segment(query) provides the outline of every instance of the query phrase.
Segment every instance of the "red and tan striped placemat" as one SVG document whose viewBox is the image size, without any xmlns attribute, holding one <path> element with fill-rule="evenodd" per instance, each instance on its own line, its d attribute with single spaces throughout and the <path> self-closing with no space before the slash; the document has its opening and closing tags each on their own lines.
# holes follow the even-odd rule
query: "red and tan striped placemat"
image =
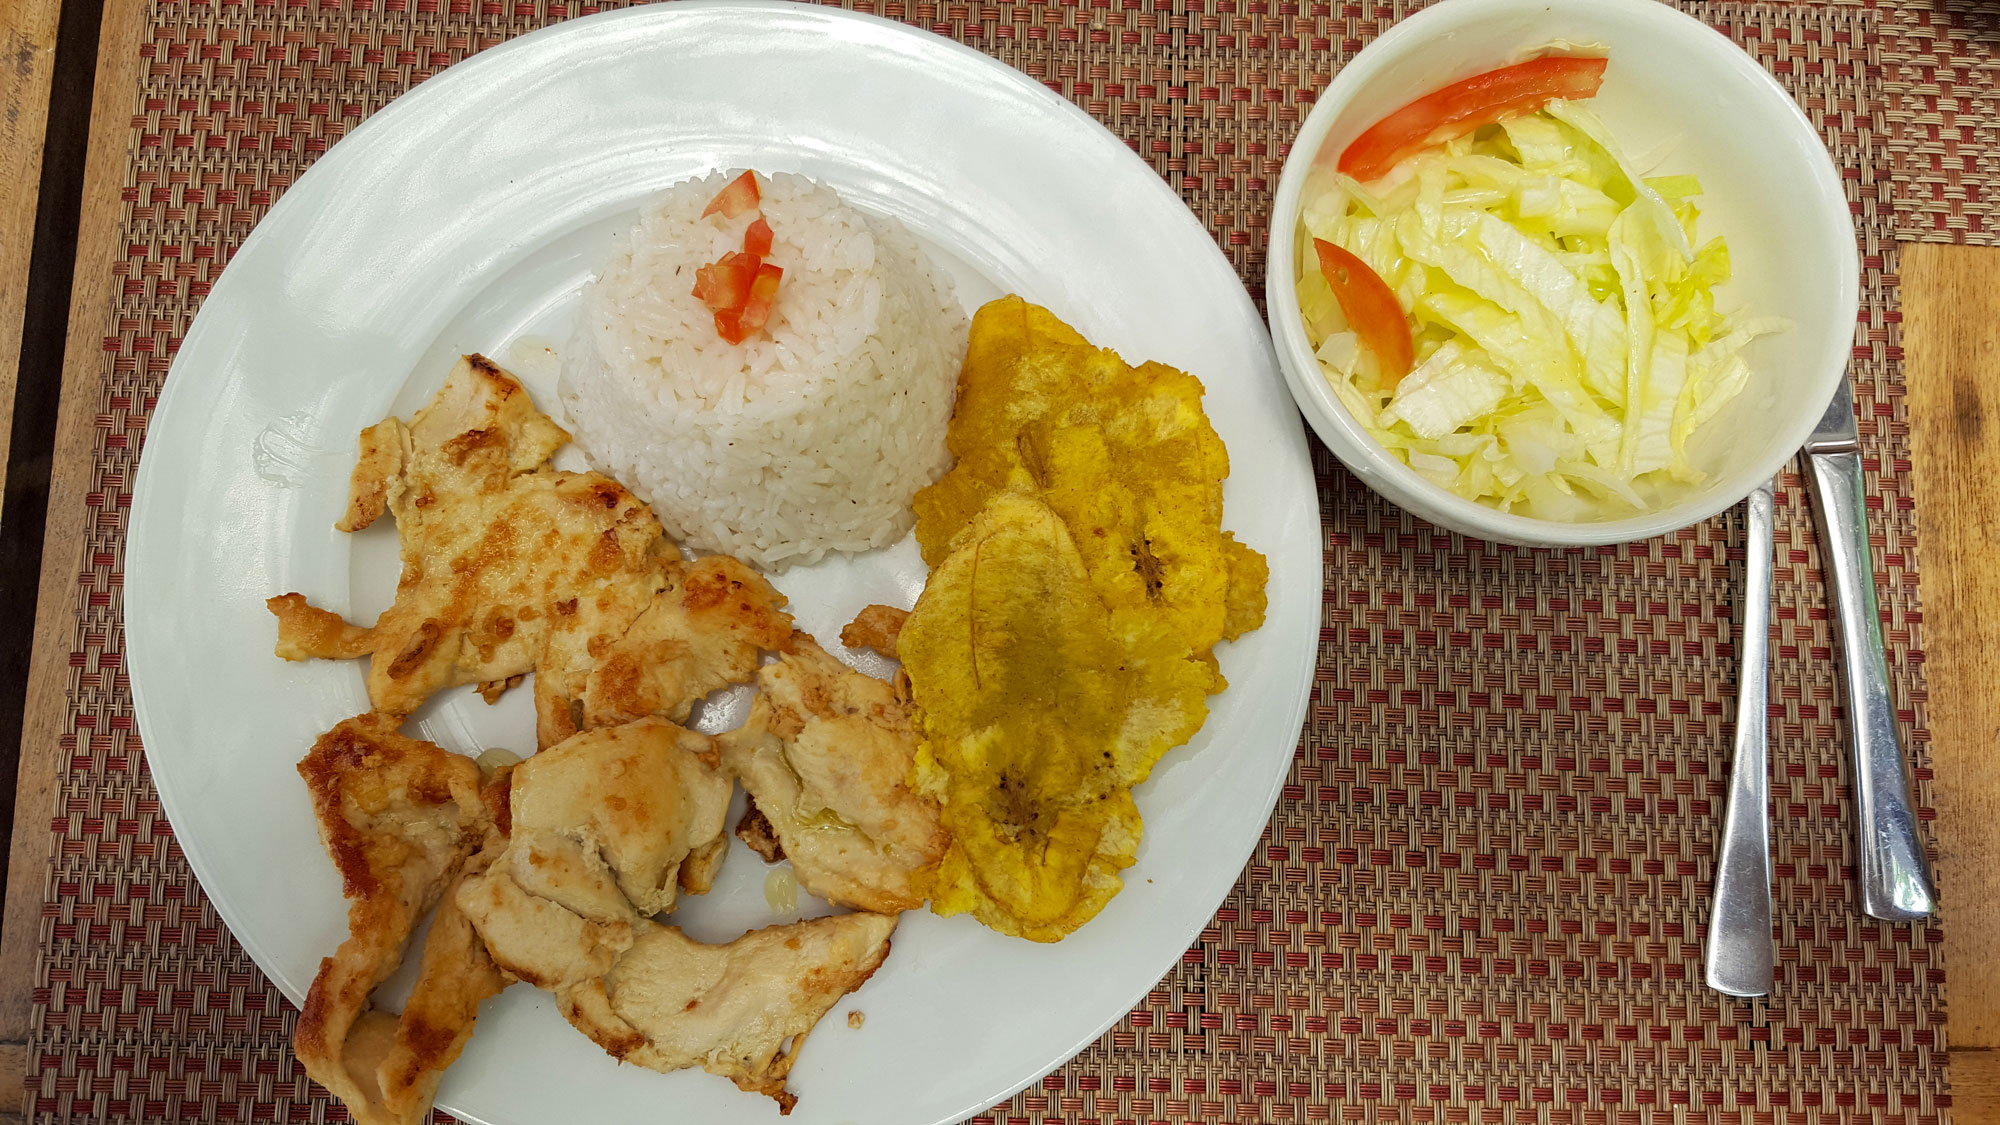
<svg viewBox="0 0 2000 1125">
<path fill-rule="evenodd" d="M 1138 1009 L 1074 1061 L 988 1116 L 996 1123 L 1233 1121 L 1626 1122 L 1659 1113 L 1764 1122 L 1869 1116 L 1928 1123 L 1947 1106 L 1940 930 L 1864 920 L 1852 892 L 1851 812 L 1830 633 L 1799 479 L 1783 480 L 1773 677 L 1779 984 L 1768 1001 L 1726 1001 L 1701 986 L 1701 953 L 1733 698 L 1741 529 L 1734 514 L 1655 542 L 1595 551 L 1531 552 L 1471 543 L 1433 530 L 1371 494 L 1319 452 L 1328 588 L 1311 714 L 1267 838 L 1213 924 Z M 92 520 L 78 559 L 68 724 L 46 895 L 29 1095 L 36 1120 L 338 1121 L 340 1114 L 290 1059 L 291 1009 L 223 930 L 180 857 L 147 776 L 120 659 L 122 532 L 144 424 L 178 341 L 217 272 L 261 213 L 329 143 L 398 93 L 466 54 L 580 9 L 542 0 L 163 0 L 155 5 L 133 110 L 120 297 L 104 322 Z M 1329 74 L 1406 8 L 1293 0 L 1205 0 L 1156 9 L 1138 0 L 939 4 L 865 0 L 857 6 L 971 43 L 1040 78 L 1106 122 L 1175 185 L 1259 292 L 1265 210 L 1288 139 Z M 1895 277 L 1895 228 L 1878 10 L 1853 6 L 1695 3 L 1689 8 L 1745 45 L 1800 98 L 1845 170 L 1867 267 L 1855 362 L 1892 673 L 1926 820 L 1932 805 Z"/>
<path fill-rule="evenodd" d="M 1899 235 L 1919 241 L 2000 245 L 2000 7 L 1987 0 L 1909 0 L 1883 10 L 1882 70 Z"/>
</svg>

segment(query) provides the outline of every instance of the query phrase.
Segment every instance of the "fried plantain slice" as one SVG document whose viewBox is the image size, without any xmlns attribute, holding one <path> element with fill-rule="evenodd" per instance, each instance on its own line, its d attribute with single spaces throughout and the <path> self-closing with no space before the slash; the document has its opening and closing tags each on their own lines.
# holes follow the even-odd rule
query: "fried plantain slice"
<svg viewBox="0 0 2000 1125">
<path fill-rule="evenodd" d="M 952 472 L 916 497 L 917 538 L 933 576 L 896 643 L 917 709 L 919 784 L 939 799 L 954 842 L 931 878 L 932 907 L 940 913 L 972 912 L 991 927 L 1037 940 L 1057 940 L 1096 914 L 1122 885 L 1117 873 L 1132 862 L 1142 826 L 1130 794 L 1167 751 L 1195 736 L 1207 714 L 1205 697 L 1224 688 L 1213 648 L 1262 624 L 1267 573 L 1263 557 L 1220 529 L 1228 453 L 1203 410 L 1201 381 L 1161 364 L 1128 365 L 1110 350 L 1095 347 L 1047 310 L 1010 296 L 990 303 L 976 314 L 947 443 L 959 459 Z"/>
<path fill-rule="evenodd" d="M 1229 571 L 1229 581 L 1225 601 L 1223 639 L 1231 641 L 1260 626 L 1264 619 L 1267 606 L 1268 563 L 1261 554 L 1237 541 L 1231 533 L 1224 533 L 1224 545 Z"/>
<path fill-rule="evenodd" d="M 920 744 L 915 775 L 920 790 L 939 799 L 952 844 L 926 887 L 938 914 L 970 912 L 996 930 L 1040 941 L 1056 941 L 1096 914 L 1123 885 L 1116 874 L 1134 860 L 1141 824 L 1128 792 L 1135 758 L 1156 757 L 1193 730 L 1185 721 L 1156 726 L 1130 708 L 1138 670 L 1112 629 L 1111 614 L 1094 591 L 1065 524 L 1048 505 L 1021 493 L 997 494 L 934 573 L 898 639 L 918 710 Z M 1199 709 L 1205 677 L 1191 694 Z"/>
<path fill-rule="evenodd" d="M 1034 494 L 1058 513 L 1070 530 L 1094 587 L 1127 632 L 1142 628 L 1133 618 L 1170 623 L 1166 631 L 1150 630 L 1150 644 L 1169 646 L 1169 657 L 1204 657 L 1228 633 L 1227 604 L 1234 557 L 1253 553 L 1246 547 L 1230 548 L 1221 530 L 1222 482 L 1229 472 L 1227 452 L 1202 409 L 1203 387 L 1197 378 L 1158 363 L 1129 366 L 1110 350 L 1095 348 L 1046 310 L 1012 297 L 991 302 L 976 314 L 948 443 L 960 460 L 950 474 L 916 497 L 917 535 L 927 563 L 936 568 L 992 496 L 1005 490 Z M 1261 607 L 1241 594 L 1236 636 L 1261 623 Z M 1244 558 L 1245 581 L 1255 573 Z"/>
</svg>

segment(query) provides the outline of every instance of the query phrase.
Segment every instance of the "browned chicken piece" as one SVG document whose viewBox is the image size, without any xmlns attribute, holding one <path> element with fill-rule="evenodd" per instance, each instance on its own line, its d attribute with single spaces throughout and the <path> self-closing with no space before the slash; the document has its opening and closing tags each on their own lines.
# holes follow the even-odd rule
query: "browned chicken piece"
<svg viewBox="0 0 2000 1125">
<path fill-rule="evenodd" d="M 733 786 L 711 739 L 662 719 L 643 720 L 582 733 L 519 764 L 513 775 L 511 865 L 515 880 L 531 893 L 556 901 L 584 916 L 603 920 L 656 914 L 672 910 L 687 860 L 725 843 L 725 820 Z M 709 872 L 702 871 L 691 890 L 707 890 Z"/>
<path fill-rule="evenodd" d="M 834 1003 L 866 981 L 887 957 L 895 917 L 857 912 L 762 929 L 721 945 L 704 945 L 682 935 L 678 928 L 649 924 L 608 974 L 557 997 L 560 1009 L 573 1024 L 619 1060 L 665 1072 L 697 1066 L 734 1081 L 739 1088 L 773 1097 L 787 1114 L 797 1099 L 785 1088 L 786 1077 L 807 1035 Z"/>
<path fill-rule="evenodd" d="M 758 692 L 746 725 L 719 738 L 726 767 L 744 782 L 764 826 L 748 817 L 738 833 L 769 860 L 777 857 L 768 848 L 772 834 L 805 890 L 842 905 L 887 914 L 921 906 L 924 896 L 913 886 L 916 874 L 936 862 L 947 847 L 936 802 L 911 790 L 906 783 L 917 753 L 908 707 L 891 685 L 847 667 L 800 631 L 782 658 L 757 672 Z"/>
<path fill-rule="evenodd" d="M 909 611 L 878 604 L 872 604 L 863 608 L 851 623 L 844 627 L 840 635 L 841 644 L 849 648 L 869 648 L 886 657 L 898 659 L 898 641 L 902 627 L 909 615 Z"/>
<path fill-rule="evenodd" d="M 311 606 L 302 594 L 289 593 L 266 600 L 267 608 L 280 620 L 276 654 L 284 660 L 301 661 L 314 658 L 331 659 L 348 659 L 372 654 L 376 641 L 374 630 L 349 624 L 340 615 Z"/>
<path fill-rule="evenodd" d="M 537 986 L 555 989 L 603 974 L 630 943 L 633 928 L 645 918 L 673 908 L 678 888 L 707 891 L 725 846 L 725 819 L 733 786 L 710 739 L 660 719 L 649 719 L 580 734 L 528 759 L 513 769 L 509 818 L 512 837 L 488 871 L 465 881 L 457 901 L 502 969 Z"/>
<path fill-rule="evenodd" d="M 458 1055 L 491 979 L 480 975 L 481 955 L 455 945 L 449 920 L 426 947 L 426 978 L 413 998 L 413 1015 L 402 1020 L 370 1010 L 370 995 L 397 969 L 414 926 L 452 881 L 492 820 L 481 802 L 479 769 L 473 761 L 399 734 L 395 717 L 371 714 L 341 722 L 318 740 L 297 768 L 308 786 L 324 843 L 351 901 L 348 939 L 322 963 L 302 1009 L 294 1037 L 294 1051 L 309 1075 L 341 1099 L 358 1125 L 402 1125 L 423 1119 L 440 1070 Z"/>
<path fill-rule="evenodd" d="M 633 942 L 633 925 L 625 920 L 594 922 L 553 901 L 530 894 L 514 882 L 509 864 L 499 863 L 460 883 L 455 895 L 457 905 L 477 933 L 495 964 L 506 974 L 540 988 L 554 990 L 569 987 L 602 975 Z"/>
<path fill-rule="evenodd" d="M 401 538 L 403 571 L 395 601 L 372 628 L 358 627 L 290 592 L 266 603 L 279 620 L 278 655 L 288 659 L 370 657 L 369 696 L 377 711 L 406 715 L 438 690 L 474 683 L 489 703 L 534 671 L 538 747 L 548 748 L 580 730 L 655 715 L 683 721 L 695 700 L 754 675 L 760 648 L 781 644 L 792 628 L 781 594 L 737 559 L 716 556 L 685 567 L 649 509 L 608 476 L 554 471 L 546 460 L 569 436 L 535 408 L 518 382 L 476 354 L 460 361 L 436 396 L 407 426 L 393 417 L 363 432 L 342 530 L 360 530 L 391 511 Z"/>
<path fill-rule="evenodd" d="M 720 853 L 732 783 L 711 740 L 658 718 L 578 734 L 520 764 L 482 793 L 491 830 L 433 925 L 424 974 L 409 1010 L 439 1017 L 453 1057 L 464 1041 L 455 1018 L 510 978 L 550 990 L 571 1022 L 623 1060 L 666 1071 L 698 1065 L 792 1106 L 785 1078 L 804 1036 L 833 1003 L 867 979 L 886 955 L 894 917 L 857 914 L 768 929 L 720 946 L 700 945 L 647 917 L 672 905 L 678 887 L 691 889 L 714 873 L 689 874 L 705 855 Z M 385 1025 L 362 1044 L 384 1084 L 410 1070 L 405 1086 L 434 1092 L 437 1077 L 416 1050 Z M 492 975 L 482 977 L 468 946 L 482 946 Z"/>
<path fill-rule="evenodd" d="M 670 587 L 655 598 L 624 635 L 599 655 L 581 690 L 581 726 L 608 726 L 654 715 L 685 722 L 693 703 L 722 688 L 751 680 L 758 666 L 761 649 L 781 650 L 792 633 L 792 620 L 781 608 L 786 600 L 763 578 L 733 556 L 709 556 L 686 565 Z M 570 707 L 554 712 L 567 719 Z"/>
<path fill-rule="evenodd" d="M 482 869 L 491 854 L 482 850 L 467 861 L 465 872 L 440 898 L 422 952 L 418 979 L 399 1017 L 392 1018 L 378 1011 L 365 1012 L 349 1040 L 350 1069 L 376 1075 L 382 1102 L 400 1122 L 419 1122 L 431 1106 L 444 1071 L 455 1060 L 471 1037 L 479 1005 L 504 989 L 509 981 L 490 958 L 483 943 L 456 904 L 456 889 L 466 876 Z M 383 1055 L 356 1067 L 357 1055 L 367 1058 L 370 1042 L 379 1041 L 382 1031 L 390 1033 Z M 362 1022 L 388 1026 L 376 1027 L 357 1051 Z"/>
<path fill-rule="evenodd" d="M 360 436 L 356 466 L 351 475 L 349 507 L 342 519 L 336 523 L 336 530 L 351 532 L 364 530 L 387 510 L 389 483 L 402 475 L 404 465 L 407 434 L 400 420 L 393 417 L 363 430 Z"/>
<path fill-rule="evenodd" d="M 366 1070 L 377 1075 L 383 1103 L 402 1121 L 419 1122 L 431 1105 L 444 1070 L 456 1060 L 471 1036 L 479 1005 L 505 988 L 510 980 L 495 964 L 456 902 L 458 887 L 468 878 L 483 872 L 506 846 L 512 766 L 504 766 L 478 791 L 487 826 L 481 847 L 467 859 L 456 881 L 440 896 L 422 951 L 417 980 L 400 1016 L 393 1021 L 393 1033 L 381 1058 Z M 349 1059 L 356 1058 L 355 1036 L 350 1036 Z M 367 1022 L 384 1018 L 372 1011 L 361 1018 Z"/>
<path fill-rule="evenodd" d="M 786 859 L 782 844 L 770 822 L 758 808 L 754 798 L 746 798 L 746 808 L 734 831 L 736 836 L 741 839 L 768 864 L 776 863 Z"/>
<path fill-rule="evenodd" d="M 538 698 L 568 717 L 568 700 L 580 691 L 597 653 L 618 639 L 678 571 L 678 559 L 651 511 L 613 480 L 596 474 L 556 472 L 546 462 L 569 436 L 535 408 L 521 385 L 482 357 L 468 356 L 454 369 L 437 395 L 406 427 L 394 417 L 364 432 L 343 528 L 358 529 L 391 511 L 401 538 L 403 571 L 395 602 L 370 629 L 353 626 L 289 593 L 268 603 L 279 619 L 278 654 L 288 659 L 370 657 L 369 693 L 376 711 L 407 715 L 435 692 L 459 684 L 479 684 L 495 694 L 513 677 L 538 672 Z"/>
</svg>

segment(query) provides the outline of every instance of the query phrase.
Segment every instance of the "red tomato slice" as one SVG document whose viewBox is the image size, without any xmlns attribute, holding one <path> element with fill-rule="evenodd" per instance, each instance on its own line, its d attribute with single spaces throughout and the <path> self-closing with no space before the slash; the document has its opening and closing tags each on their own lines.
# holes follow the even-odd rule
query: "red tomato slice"
<svg viewBox="0 0 2000 1125">
<path fill-rule="evenodd" d="M 760 266 L 751 288 L 748 300 L 741 311 L 740 328 L 745 335 L 763 328 L 768 320 L 771 309 L 783 272 L 781 268 L 767 263 Z"/>
<path fill-rule="evenodd" d="M 754 277 L 730 261 L 721 261 L 698 269 L 692 294 L 712 310 L 739 308 L 747 298 L 749 286 Z"/>
<path fill-rule="evenodd" d="M 693 295 L 713 311 L 740 310 L 748 300 L 761 263 L 758 257 L 731 251 L 717 262 L 697 270 Z"/>
<path fill-rule="evenodd" d="M 744 248 L 746 252 L 760 257 L 769 256 L 774 238 L 773 232 L 764 218 L 760 217 L 747 228 L 744 235 Z"/>
<path fill-rule="evenodd" d="M 1533 112 L 1554 98 L 1580 99 L 1593 97 L 1601 86 L 1607 59 L 1549 56 L 1480 74 L 1432 92 L 1378 121 L 1348 146 L 1339 159 L 1338 170 L 1364 183 L 1379 177 L 1419 150 L 1461 136 L 1509 115 Z"/>
<path fill-rule="evenodd" d="M 719 212 L 727 218 L 734 218 L 747 211 L 758 208 L 761 198 L 754 173 L 747 170 L 728 185 L 708 204 L 703 213 L 703 218 Z"/>
<path fill-rule="evenodd" d="M 719 310 L 714 313 L 715 326 L 719 336 L 729 343 L 740 344 L 749 334 L 741 326 L 741 310 Z"/>
<path fill-rule="evenodd" d="M 1408 321 L 1392 288 L 1362 260 L 1335 244 L 1313 239 L 1321 270 L 1349 323 L 1363 345 L 1377 356 L 1387 387 L 1392 387 L 1413 368 L 1414 348 Z"/>
</svg>

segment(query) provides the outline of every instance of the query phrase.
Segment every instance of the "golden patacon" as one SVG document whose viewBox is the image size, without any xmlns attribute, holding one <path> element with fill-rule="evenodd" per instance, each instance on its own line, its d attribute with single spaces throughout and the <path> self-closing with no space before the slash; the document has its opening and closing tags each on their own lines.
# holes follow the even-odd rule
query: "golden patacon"
<svg viewBox="0 0 2000 1125">
<path fill-rule="evenodd" d="M 1008 296 L 984 305 L 975 316 L 946 443 L 958 460 L 950 474 L 916 496 L 917 534 L 926 562 L 935 570 L 985 503 L 998 491 L 1028 492 L 1050 505 L 1075 535 L 1092 584 L 1110 608 L 1164 619 L 1200 653 L 1261 623 L 1267 571 L 1262 557 L 1221 530 L 1222 482 L 1229 472 L 1227 452 L 1202 409 L 1203 386 L 1197 378 L 1157 363 L 1131 367 L 1110 350 L 1097 348 L 1046 309 Z"/>
<path fill-rule="evenodd" d="M 1012 297 L 990 303 L 976 314 L 948 441 L 959 461 L 949 475 L 917 496 L 917 535 L 933 574 L 897 642 L 917 708 L 917 787 L 940 801 L 952 844 L 929 881 L 933 909 L 942 914 L 971 912 L 989 927 L 1035 940 L 1056 941 L 1092 918 L 1121 887 L 1117 872 L 1133 862 L 1142 824 L 1130 793 L 1167 751 L 1193 737 L 1207 716 L 1206 697 L 1224 687 L 1212 649 L 1262 623 L 1266 572 L 1263 557 L 1220 529 L 1227 453 L 1202 409 L 1200 381 L 1160 364 L 1131 365 L 1089 342 L 1046 310 Z"/>
<path fill-rule="evenodd" d="M 1127 731 L 1137 673 L 1112 635 L 1110 613 L 1092 588 L 1068 529 L 1047 505 L 1025 493 L 998 493 L 964 535 L 964 544 L 938 566 L 898 642 L 919 711 L 918 787 L 938 799 L 951 842 L 928 887 L 934 910 L 945 915 L 969 911 L 992 928 L 1036 940 L 1057 941 L 1096 914 L 1122 886 L 1117 873 L 1134 861 L 1142 824 L 1130 793 L 1132 765 L 1147 768 L 1158 753 L 1195 733 L 1205 713 L 1206 665 L 1182 662 L 1192 675 L 1159 726 Z M 1137 762 L 1120 762 L 1120 750 L 1138 751 Z"/>
</svg>

